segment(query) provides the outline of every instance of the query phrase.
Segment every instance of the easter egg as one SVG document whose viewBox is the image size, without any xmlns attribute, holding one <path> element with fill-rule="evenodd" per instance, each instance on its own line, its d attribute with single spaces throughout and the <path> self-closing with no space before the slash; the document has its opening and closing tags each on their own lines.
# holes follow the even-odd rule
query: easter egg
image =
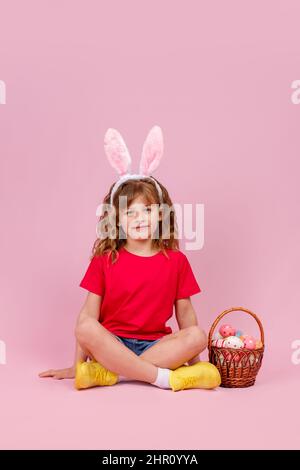
<svg viewBox="0 0 300 470">
<path fill-rule="evenodd" d="M 240 338 L 243 342 L 246 340 L 247 337 L 248 339 L 249 335 L 245 334 L 243 334 Z"/>
<path fill-rule="evenodd" d="M 240 349 L 244 347 L 244 343 L 241 339 L 236 336 L 228 336 L 224 341 L 224 347 L 238 349 Z"/>
<path fill-rule="evenodd" d="M 256 343 L 256 349 L 259 349 L 263 347 L 261 340 L 257 340 Z"/>
<path fill-rule="evenodd" d="M 245 336 L 244 339 L 243 344 L 244 342 L 244 347 L 251 350 L 256 348 L 256 339 L 254 337 L 250 336 Z"/>
<path fill-rule="evenodd" d="M 231 325 L 227 324 L 222 324 L 219 329 L 219 333 L 225 338 L 230 336 L 234 336 L 236 331 Z"/>
<path fill-rule="evenodd" d="M 235 336 L 239 337 L 243 336 L 243 332 L 241 330 L 237 330 L 235 334 Z"/>
</svg>

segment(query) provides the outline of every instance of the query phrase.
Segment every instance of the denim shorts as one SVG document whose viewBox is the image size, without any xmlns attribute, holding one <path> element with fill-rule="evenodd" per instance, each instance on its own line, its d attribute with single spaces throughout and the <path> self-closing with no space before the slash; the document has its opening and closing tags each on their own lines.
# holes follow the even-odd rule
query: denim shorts
<svg viewBox="0 0 300 470">
<path fill-rule="evenodd" d="M 159 341 L 159 339 L 155 340 L 148 340 L 132 338 L 127 338 L 120 336 L 114 335 L 115 337 L 127 347 L 131 350 L 138 355 L 142 354 L 145 351 Z"/>
</svg>

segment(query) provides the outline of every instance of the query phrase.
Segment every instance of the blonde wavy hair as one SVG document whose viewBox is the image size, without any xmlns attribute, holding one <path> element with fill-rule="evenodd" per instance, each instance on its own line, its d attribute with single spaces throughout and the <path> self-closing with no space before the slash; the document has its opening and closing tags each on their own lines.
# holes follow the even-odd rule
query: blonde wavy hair
<svg viewBox="0 0 300 470">
<path fill-rule="evenodd" d="M 166 257 L 169 258 L 166 249 L 179 250 L 177 223 L 175 210 L 172 202 L 167 190 L 162 184 L 155 180 L 160 185 L 162 192 L 162 201 L 160 202 L 156 187 L 149 177 L 139 179 L 128 179 L 118 188 L 113 198 L 113 203 L 116 213 L 116 226 L 115 224 L 116 237 L 112 238 L 108 236 L 103 237 L 99 236 L 95 241 L 93 245 L 91 259 L 95 256 L 107 253 L 111 258 L 112 265 L 117 261 L 120 249 L 126 244 L 126 240 L 119 237 L 120 226 L 119 225 L 119 208 L 118 206 L 119 196 L 127 196 L 127 204 L 128 208 L 136 197 L 142 196 L 148 204 L 163 204 L 168 206 L 168 211 L 162 211 L 162 220 L 158 221 L 158 235 L 156 239 L 152 239 L 152 249 L 161 250 Z M 112 227 L 108 211 L 104 210 L 98 222 L 106 233 L 111 233 Z M 115 183 L 113 183 L 108 193 L 103 200 L 103 204 L 110 205 L 110 197 L 112 189 Z M 169 238 L 163 237 L 163 232 L 164 227 L 168 230 Z"/>
</svg>

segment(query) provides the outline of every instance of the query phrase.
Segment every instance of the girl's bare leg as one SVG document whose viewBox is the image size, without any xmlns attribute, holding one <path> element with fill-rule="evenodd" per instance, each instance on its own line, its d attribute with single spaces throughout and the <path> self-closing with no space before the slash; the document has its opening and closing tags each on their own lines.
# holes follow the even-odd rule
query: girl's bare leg
<svg viewBox="0 0 300 470">
<path fill-rule="evenodd" d="M 86 317 L 80 321 L 76 327 L 75 334 L 80 345 L 89 355 L 106 368 L 129 379 L 142 381 L 152 383 L 157 379 L 158 367 L 175 368 L 180 366 L 203 350 L 206 346 L 205 339 L 199 327 L 195 326 L 190 327 L 173 334 L 165 337 L 146 351 L 142 355 L 138 356 L 119 341 L 105 328 L 94 318 L 90 317 Z M 151 355 L 149 350 L 154 350 Z"/>
<path fill-rule="evenodd" d="M 79 322 L 75 330 L 75 334 L 79 343 L 85 350 L 90 352 L 92 357 L 106 368 L 119 375 L 125 376 L 130 379 L 153 383 L 156 379 L 158 370 L 156 366 L 139 358 L 136 354 L 119 341 L 105 328 L 101 325 L 97 319 L 90 317 L 86 317 Z"/>
<path fill-rule="evenodd" d="M 140 358 L 157 366 L 163 368 L 176 369 L 202 352 L 207 346 L 207 337 L 204 331 L 198 326 L 193 326 L 182 329 L 177 332 L 165 336 L 139 356 Z"/>
</svg>

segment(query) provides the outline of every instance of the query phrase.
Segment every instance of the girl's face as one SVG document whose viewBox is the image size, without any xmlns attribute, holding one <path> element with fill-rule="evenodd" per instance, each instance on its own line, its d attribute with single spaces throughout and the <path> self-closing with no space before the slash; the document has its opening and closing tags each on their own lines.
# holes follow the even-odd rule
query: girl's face
<svg viewBox="0 0 300 470">
<path fill-rule="evenodd" d="M 139 196 L 134 199 L 128 208 L 121 210 L 119 216 L 120 225 L 128 238 L 137 239 L 147 239 L 152 238 L 156 229 L 159 219 L 159 205 L 153 204 L 152 205 L 147 203 L 142 196 Z"/>
</svg>

